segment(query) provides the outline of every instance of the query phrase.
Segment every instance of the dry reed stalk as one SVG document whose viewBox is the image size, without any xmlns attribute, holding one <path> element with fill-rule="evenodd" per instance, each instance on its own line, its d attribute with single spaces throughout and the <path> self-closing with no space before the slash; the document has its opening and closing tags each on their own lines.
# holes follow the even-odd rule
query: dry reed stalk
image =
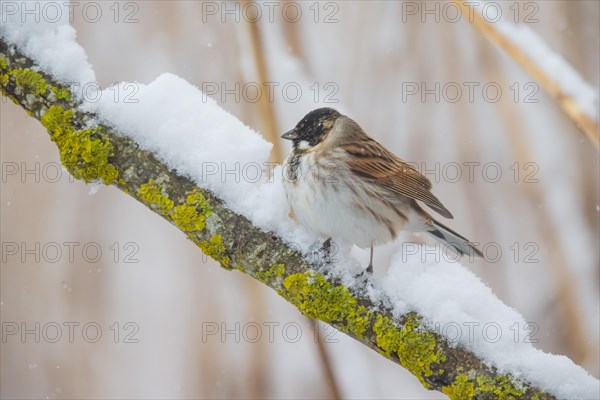
<svg viewBox="0 0 600 400">
<path fill-rule="evenodd" d="M 598 148 L 600 148 L 600 137 L 597 122 L 579 108 L 574 98 L 565 93 L 557 82 L 556 82 L 549 76 L 516 44 L 502 34 L 493 24 L 488 22 L 478 11 L 472 9 L 464 2 L 452 2 L 462 10 L 463 15 L 469 15 L 469 22 L 480 32 L 487 38 L 501 48 L 518 64 L 542 86 L 560 106 L 567 115 L 590 141 Z"/>
</svg>

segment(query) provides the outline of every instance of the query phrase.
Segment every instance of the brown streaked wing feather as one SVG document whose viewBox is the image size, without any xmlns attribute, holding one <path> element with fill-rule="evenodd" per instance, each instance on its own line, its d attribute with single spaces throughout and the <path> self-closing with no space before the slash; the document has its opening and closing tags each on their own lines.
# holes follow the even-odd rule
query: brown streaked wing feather
<svg viewBox="0 0 600 400">
<path fill-rule="evenodd" d="M 443 205 L 430 191 L 432 187 L 431 181 L 410 165 L 403 161 L 374 140 L 369 138 L 359 142 L 355 142 L 341 146 L 347 153 L 354 157 L 350 167 L 353 172 L 378 184 L 394 192 L 423 202 L 441 215 L 447 218 L 453 218 L 452 214 Z"/>
</svg>

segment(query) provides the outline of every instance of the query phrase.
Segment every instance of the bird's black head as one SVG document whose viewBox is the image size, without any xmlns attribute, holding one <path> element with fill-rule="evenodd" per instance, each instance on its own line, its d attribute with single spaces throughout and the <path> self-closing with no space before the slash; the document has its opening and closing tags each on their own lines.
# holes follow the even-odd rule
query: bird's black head
<svg viewBox="0 0 600 400">
<path fill-rule="evenodd" d="M 333 126 L 338 117 L 342 115 L 339 112 L 331 108 L 320 108 L 310 112 L 297 124 L 295 128 L 285 133 L 282 137 L 283 139 L 292 140 L 295 146 L 302 142 L 307 142 L 310 147 L 314 146 L 322 141 Z"/>
</svg>

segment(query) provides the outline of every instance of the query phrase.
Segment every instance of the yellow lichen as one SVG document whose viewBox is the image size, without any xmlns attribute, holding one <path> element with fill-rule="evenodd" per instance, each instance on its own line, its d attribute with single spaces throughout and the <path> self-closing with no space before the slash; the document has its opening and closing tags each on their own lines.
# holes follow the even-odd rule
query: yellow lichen
<svg viewBox="0 0 600 400">
<path fill-rule="evenodd" d="M 147 183 L 140 185 L 139 192 L 139 197 L 153 208 L 158 208 L 163 215 L 171 220 L 178 228 L 187 233 L 189 239 L 198 245 L 205 254 L 220 262 L 223 268 L 229 269 L 231 259 L 226 254 L 226 249 L 222 241 L 221 235 L 215 235 L 208 241 L 201 241 L 191 232 L 204 230 L 206 220 L 212 213 L 212 209 L 206 198 L 196 189 L 190 192 L 186 197 L 185 203 L 175 206 L 174 201 L 170 199 L 164 190 L 162 184 L 150 179 Z"/>
<path fill-rule="evenodd" d="M 448 396 L 452 400 L 467 400 L 472 399 L 475 392 L 474 383 L 470 381 L 467 375 L 462 374 L 457 376 L 455 380 L 452 385 L 442 387 L 442 392 Z"/>
<path fill-rule="evenodd" d="M 172 210 L 174 206 L 174 202 L 167 196 L 163 193 L 161 184 L 157 184 L 152 178 L 147 183 L 140 185 L 139 192 L 140 198 L 151 205 L 155 205 L 159 206 L 161 211 L 163 215 L 167 215 Z"/>
<path fill-rule="evenodd" d="M 72 125 L 73 111 L 54 105 L 41 117 L 41 122 L 51 134 L 51 138 L 59 147 L 61 162 L 74 177 L 89 182 L 101 180 L 106 184 L 112 184 L 119 176 L 118 172 L 114 166 L 110 164 L 109 158 L 113 156 L 113 146 L 106 134 L 98 127 L 80 130 L 74 130 Z"/>
<path fill-rule="evenodd" d="M 55 86 L 51 88 L 51 90 L 55 95 L 58 99 L 61 99 L 69 101 L 71 97 L 71 93 L 70 93 L 69 89 L 56 87 Z"/>
<path fill-rule="evenodd" d="M 192 231 L 199 231 L 204 229 L 206 219 L 211 215 L 212 211 L 206 199 L 200 192 L 195 191 L 187 196 L 185 204 L 178 205 L 173 211 L 171 215 L 171 218 L 180 229 L 187 232 Z"/>
<path fill-rule="evenodd" d="M 15 77 L 16 82 L 17 86 L 23 89 L 26 93 L 30 93 L 38 96 L 46 93 L 48 89 L 48 84 L 42 75 L 37 72 L 33 71 L 28 68 L 23 69 L 16 69 L 9 72 L 10 75 Z"/>
<path fill-rule="evenodd" d="M 503 400 L 523 396 L 524 394 L 523 390 L 516 385 L 507 375 L 500 375 L 495 377 L 485 376 L 476 376 L 477 387 L 475 389 L 475 396 L 479 396 L 483 394 L 493 395 L 494 398 Z"/>
<path fill-rule="evenodd" d="M 226 269 L 230 269 L 231 259 L 225 254 L 226 250 L 224 244 L 223 244 L 221 235 L 216 234 L 208 241 L 204 241 L 197 243 L 204 253 L 217 261 L 219 261 L 222 267 Z"/>
<path fill-rule="evenodd" d="M 315 318 L 327 323 L 335 324 L 342 331 L 351 333 L 357 337 L 362 338 L 373 317 L 372 313 L 363 306 L 358 304 L 357 300 L 348 289 L 341 285 L 333 285 L 321 274 L 313 271 L 311 272 L 291 274 L 284 279 L 284 290 L 280 291 L 281 295 L 294 305 L 305 315 L 310 318 Z"/>
<path fill-rule="evenodd" d="M 0 85 L 4 85 L 9 81 L 9 77 L 8 73 L 5 73 L 8 71 L 7 62 L 5 58 L 1 53 L 0 56 Z"/>
<path fill-rule="evenodd" d="M 255 274 L 256 278 L 264 282 L 270 279 L 271 278 L 282 278 L 285 273 L 285 264 L 284 264 L 278 263 L 280 264 L 274 264 L 271 268 L 266 271 L 257 271 Z"/>
<path fill-rule="evenodd" d="M 420 324 L 418 317 L 413 313 L 409 313 L 404 324 L 401 329 L 389 318 L 378 314 L 373 329 L 376 334 L 376 344 L 386 355 L 397 354 L 401 364 L 415 375 L 425 387 L 430 387 L 424 378 L 433 375 L 432 366 L 446 360 L 445 354 L 439 349 L 437 349 L 437 341 L 435 335 L 430 332 L 419 330 Z"/>
</svg>

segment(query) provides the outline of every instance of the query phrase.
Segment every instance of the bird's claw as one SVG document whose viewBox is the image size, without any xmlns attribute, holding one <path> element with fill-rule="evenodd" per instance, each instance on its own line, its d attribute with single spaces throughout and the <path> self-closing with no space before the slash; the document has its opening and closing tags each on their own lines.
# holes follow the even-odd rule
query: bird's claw
<svg viewBox="0 0 600 400">
<path fill-rule="evenodd" d="M 331 256 L 332 244 L 332 240 L 333 239 L 329 238 L 323 242 L 320 250 L 323 254 L 323 260 L 325 264 L 328 264 L 332 262 Z"/>
<path fill-rule="evenodd" d="M 359 273 L 354 276 L 354 278 L 358 278 L 365 277 L 368 279 L 369 278 L 373 275 L 373 267 L 374 266 L 370 265 L 368 267 Z"/>
</svg>

